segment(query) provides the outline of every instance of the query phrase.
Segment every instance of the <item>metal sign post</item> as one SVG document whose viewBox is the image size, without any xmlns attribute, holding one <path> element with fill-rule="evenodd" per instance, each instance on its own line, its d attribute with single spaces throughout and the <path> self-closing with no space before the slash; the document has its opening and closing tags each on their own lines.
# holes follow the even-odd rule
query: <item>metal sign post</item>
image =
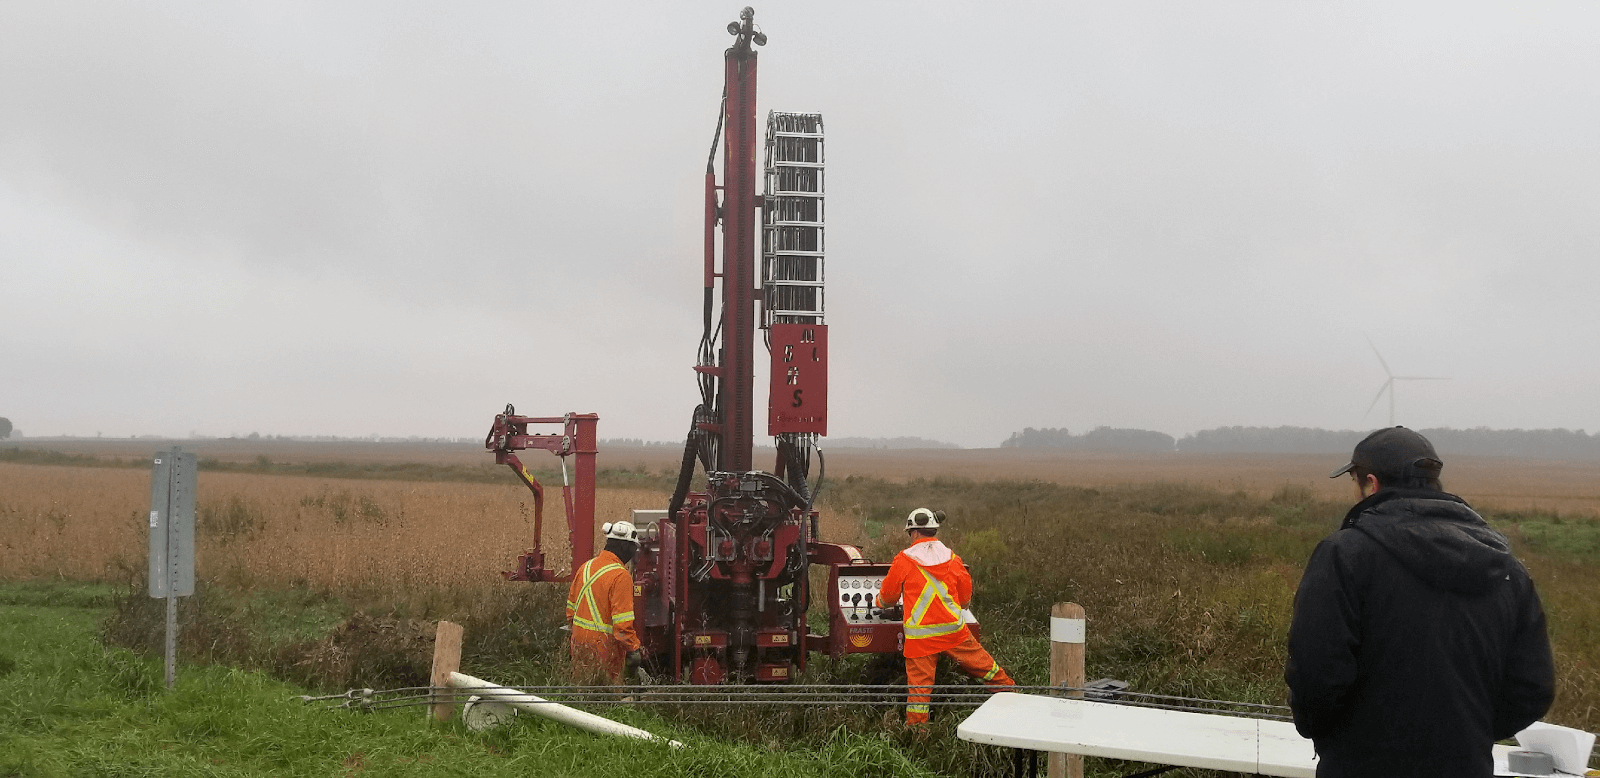
<svg viewBox="0 0 1600 778">
<path fill-rule="evenodd" d="M 194 589 L 194 535 L 197 470 L 196 455 L 176 448 L 155 454 L 151 486 L 149 581 L 148 589 L 152 598 L 166 598 L 165 676 L 167 688 L 173 688 L 175 681 L 177 636 L 177 597 L 193 595 Z"/>
</svg>

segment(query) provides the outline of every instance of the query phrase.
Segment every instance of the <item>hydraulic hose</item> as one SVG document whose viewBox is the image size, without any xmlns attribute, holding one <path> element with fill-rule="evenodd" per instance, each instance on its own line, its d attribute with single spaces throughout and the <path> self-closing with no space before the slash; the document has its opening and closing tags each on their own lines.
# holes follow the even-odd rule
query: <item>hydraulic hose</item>
<svg viewBox="0 0 1600 778">
<path fill-rule="evenodd" d="M 813 487 L 810 489 L 808 498 L 806 502 L 804 515 L 810 516 L 815 500 L 822 490 L 825 476 L 825 461 L 819 446 L 813 441 L 812 446 L 817 458 L 818 466 L 818 476 Z M 811 516 L 811 535 L 816 536 L 818 532 L 817 519 Z"/>
<path fill-rule="evenodd" d="M 690 430 L 686 437 L 686 441 L 680 467 L 679 477 L 669 504 L 668 518 L 675 521 L 683 505 L 692 481 L 697 453 L 697 431 L 695 427 L 703 406 L 699 406 L 695 410 Z"/>
</svg>

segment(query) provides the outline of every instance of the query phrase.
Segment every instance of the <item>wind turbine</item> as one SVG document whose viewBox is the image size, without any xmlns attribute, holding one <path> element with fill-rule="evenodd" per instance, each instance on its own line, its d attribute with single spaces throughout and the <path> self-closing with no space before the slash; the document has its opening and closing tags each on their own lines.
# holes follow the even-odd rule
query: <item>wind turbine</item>
<svg viewBox="0 0 1600 778">
<path fill-rule="evenodd" d="M 1389 426 L 1393 427 L 1395 423 L 1395 404 L 1394 385 L 1396 381 L 1415 380 L 1449 380 L 1449 377 L 1397 376 L 1393 374 L 1384 358 L 1370 339 L 1370 337 L 1364 336 L 1381 364 L 1388 378 L 1379 391 L 1363 416 L 1363 422 L 1387 391 L 1389 395 Z"/>
</svg>

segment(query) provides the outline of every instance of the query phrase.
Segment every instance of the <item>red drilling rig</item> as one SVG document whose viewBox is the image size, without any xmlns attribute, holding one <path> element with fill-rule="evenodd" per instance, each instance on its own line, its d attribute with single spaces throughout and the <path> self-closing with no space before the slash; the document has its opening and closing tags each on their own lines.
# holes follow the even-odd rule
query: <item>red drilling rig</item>
<svg viewBox="0 0 1600 778">
<path fill-rule="evenodd" d="M 764 188 L 757 191 L 756 47 L 767 43 L 747 7 L 727 28 L 736 40 L 725 52 L 725 86 L 718 131 L 723 152 L 721 186 L 716 179 L 714 140 L 705 178 L 704 317 L 696 372 L 702 398 L 693 415 L 676 490 L 665 510 L 634 510 L 642 541 L 634 565 L 636 625 L 654 674 L 703 685 L 732 681 L 786 682 L 805 667 L 809 653 L 898 653 L 903 643 L 899 622 L 871 606 L 888 565 L 866 562 L 855 547 L 820 541 L 814 504 L 825 471 L 817 438 L 826 434 L 827 328 L 824 319 L 824 139 L 821 115 L 770 112 L 765 139 Z M 535 499 L 535 548 L 520 557 L 510 581 L 564 581 L 594 553 L 596 414 L 521 417 L 509 406 L 495 420 L 485 445 L 527 485 Z M 545 449 L 561 457 L 564 501 L 573 557 L 567 573 L 549 570 L 537 545 L 542 523 L 543 489 L 514 453 L 529 448 Z M 770 472 L 756 470 L 753 460 L 754 349 L 761 330 L 770 355 L 768 432 L 775 442 L 776 460 Z M 813 564 L 827 567 L 828 631 L 816 635 L 807 626 Z M 560 434 L 528 434 L 529 425 L 563 424 Z M 691 490 L 697 463 L 706 476 L 701 490 Z M 721 273 L 717 272 L 716 250 L 719 225 L 722 239 Z M 568 479 L 568 456 L 575 458 L 575 473 Z"/>
</svg>

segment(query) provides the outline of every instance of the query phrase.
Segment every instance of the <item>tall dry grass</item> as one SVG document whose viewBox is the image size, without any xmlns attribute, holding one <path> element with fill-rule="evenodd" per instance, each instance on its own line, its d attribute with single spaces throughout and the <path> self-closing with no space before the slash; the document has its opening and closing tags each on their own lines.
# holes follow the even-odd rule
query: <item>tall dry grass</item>
<svg viewBox="0 0 1600 778">
<path fill-rule="evenodd" d="M 307 586 L 405 591 L 479 589 L 503 582 L 497 571 L 511 569 L 518 554 L 532 545 L 533 499 L 520 484 L 376 481 L 204 472 L 198 476 L 196 566 L 199 577 L 235 586 Z M 148 550 L 147 527 L 150 475 L 146 470 L 39 466 L 0 463 L 0 570 L 7 579 L 57 577 L 81 580 L 126 580 L 144 575 Z M 666 508 L 667 494 L 649 489 L 599 489 L 596 498 L 596 523 L 627 518 L 633 508 Z M 548 565 L 565 570 L 572 552 L 559 487 L 546 489 L 543 543 Z M 820 521 L 825 538 L 860 540 L 860 526 L 824 507 Z"/>
</svg>

